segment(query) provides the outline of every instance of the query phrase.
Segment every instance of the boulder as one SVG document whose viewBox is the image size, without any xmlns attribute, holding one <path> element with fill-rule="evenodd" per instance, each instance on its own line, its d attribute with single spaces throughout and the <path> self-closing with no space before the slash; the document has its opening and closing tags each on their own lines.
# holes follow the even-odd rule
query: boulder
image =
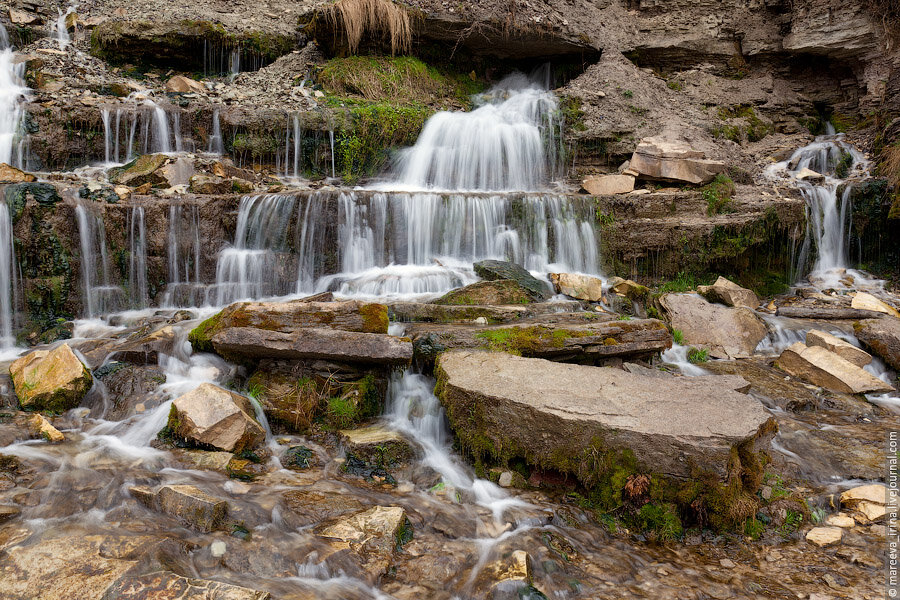
<svg viewBox="0 0 900 600">
<path fill-rule="evenodd" d="M 230 194 L 233 190 L 233 185 L 231 180 L 214 176 L 200 175 L 193 175 L 190 179 L 190 192 L 196 194 L 213 195 Z"/>
<path fill-rule="evenodd" d="M 9 18 L 11 23 L 21 26 L 25 26 L 37 23 L 42 20 L 39 15 L 29 11 L 21 10 L 10 8 L 9 11 Z"/>
<path fill-rule="evenodd" d="M 682 142 L 672 142 L 657 138 L 645 138 L 640 141 L 632 156 L 629 168 L 644 178 L 688 183 L 698 185 L 709 183 L 716 175 L 725 171 L 726 166 L 723 162 L 705 159 L 703 152 L 694 150 Z"/>
<path fill-rule="evenodd" d="M 433 301 L 434 304 L 443 305 L 463 305 L 467 306 L 476 305 L 513 305 L 526 304 L 532 302 L 531 293 L 517 282 L 512 280 L 495 280 L 478 282 L 452 291 Z"/>
<path fill-rule="evenodd" d="M 193 160 L 187 157 L 181 157 L 159 168 L 155 173 L 162 181 L 164 186 L 169 188 L 182 185 L 187 186 L 195 172 Z"/>
<path fill-rule="evenodd" d="M 718 358 L 746 358 L 753 354 L 757 346 L 767 335 L 766 325 L 755 312 L 745 307 L 733 308 L 710 303 L 700 296 L 693 294 L 666 294 L 659 300 L 667 312 L 672 329 L 681 330 L 686 344 L 708 347 L 711 356 Z"/>
<path fill-rule="evenodd" d="M 807 333 L 806 340 L 806 346 L 816 346 L 824 348 L 859 367 L 863 367 L 871 362 L 872 358 L 868 353 L 844 340 L 837 337 L 826 332 L 818 330 L 812 330 Z"/>
<path fill-rule="evenodd" d="M 363 333 L 310 327 L 298 333 L 285 333 L 250 327 L 232 327 L 215 334 L 210 341 L 215 352 L 228 359 L 245 358 L 253 359 L 268 358 L 293 360 L 312 359 L 330 360 L 346 363 L 359 363 L 394 366 L 409 366 L 413 356 L 413 345 L 407 340 L 384 334 Z"/>
<path fill-rule="evenodd" d="M 883 313 L 894 317 L 900 319 L 900 313 L 894 308 L 883 301 L 872 295 L 864 292 L 857 292 L 853 297 L 851 301 L 851 308 L 861 310 L 866 310 Z"/>
<path fill-rule="evenodd" d="M 759 306 L 759 299 L 753 291 L 742 287 L 725 278 L 720 276 L 714 284 L 710 286 L 699 286 L 697 290 L 699 294 L 711 302 L 718 302 L 733 307 L 745 307 L 754 310 Z"/>
<path fill-rule="evenodd" d="M 522 287 L 527 290 L 533 301 L 542 301 L 548 299 L 551 295 L 548 285 L 534 277 L 526 270 L 517 264 L 505 261 L 489 260 L 476 262 L 473 266 L 476 274 L 487 281 L 502 280 L 514 280 Z"/>
<path fill-rule="evenodd" d="M 481 317 L 491 323 L 508 323 L 539 315 L 569 313 L 582 310 L 581 303 L 574 301 L 569 302 L 542 302 L 523 305 L 489 306 L 441 305 L 428 303 L 398 302 L 389 305 L 389 313 L 392 320 L 400 322 L 432 322 L 439 323 L 470 322 Z"/>
<path fill-rule="evenodd" d="M 248 398 L 210 383 L 204 383 L 192 391 L 177 398 L 173 402 L 167 426 L 167 430 L 170 435 L 188 440 L 196 444 L 230 452 L 239 452 L 246 448 L 253 447 L 263 442 L 265 438 L 265 432 L 254 417 L 254 410 Z"/>
<path fill-rule="evenodd" d="M 738 391 L 748 388 L 746 380 L 735 376 L 708 376 L 670 379 L 660 386 L 660 379 L 635 375 L 618 369 L 565 364 L 495 352 L 452 351 L 441 355 L 436 370 L 438 382 L 437 393 L 448 414 L 451 425 L 464 448 L 495 448 L 524 457 L 532 464 L 573 474 L 585 481 L 578 457 L 589 454 L 597 440 L 602 440 L 608 450 L 631 450 L 640 467 L 650 472 L 685 478 L 692 476 L 692 465 L 700 465 L 723 477 L 727 474 L 733 447 L 740 446 L 751 453 L 768 444 L 777 426 L 759 400 Z"/>
<path fill-rule="evenodd" d="M 175 75 L 168 80 L 165 85 L 165 91 L 172 93 L 206 92 L 205 86 L 200 82 L 181 75 Z"/>
<path fill-rule="evenodd" d="M 858 339 L 872 352 L 879 356 L 895 370 L 900 371 L 900 319 L 886 318 L 868 319 L 860 321 L 854 325 L 854 331 Z"/>
<path fill-rule="evenodd" d="M 353 332 L 386 334 L 389 324 L 387 307 L 381 304 L 365 303 L 355 301 L 339 302 L 325 302 L 297 300 L 286 302 L 241 302 L 230 305 L 212 317 L 204 321 L 189 334 L 189 339 L 195 351 L 212 351 L 211 338 L 217 333 L 233 327 L 248 327 L 295 334 L 306 328 L 324 328 Z"/>
<path fill-rule="evenodd" d="M 93 381 L 90 371 L 79 359 L 67 344 L 62 344 L 51 351 L 39 350 L 30 353 L 12 363 L 10 371 L 17 397 L 22 408 L 26 410 L 44 410 L 60 412 L 76 407 L 91 388 Z"/>
<path fill-rule="evenodd" d="M 635 186 L 635 177 L 628 175 L 592 175 L 585 178 L 582 182 L 582 188 L 589 194 L 597 196 L 623 194 L 633 191 Z"/>
<path fill-rule="evenodd" d="M 40 438 L 52 443 L 57 443 L 65 441 L 63 434 L 52 425 L 41 414 L 35 414 L 30 418 L 28 423 L 31 434 L 35 437 Z"/>
<path fill-rule="evenodd" d="M 852 394 L 862 394 L 876 392 L 880 393 L 892 391 L 892 387 L 866 371 L 823 347 L 815 346 L 810 347 L 801 342 L 797 342 L 782 352 L 775 364 L 784 371 L 803 380 L 818 386 L 837 392 Z"/>
<path fill-rule="evenodd" d="M 822 174 L 808 168 L 803 168 L 795 174 L 795 178 L 801 180 L 808 180 L 813 183 L 824 181 L 825 177 Z"/>
<path fill-rule="evenodd" d="M 0 163 L 0 184 L 19 183 L 32 182 L 36 181 L 36 177 L 32 174 L 28 173 L 4 163 Z"/>
<path fill-rule="evenodd" d="M 839 527 L 814 527 L 807 532 L 806 537 L 807 541 L 821 547 L 838 543 L 842 540 L 843 530 Z"/>
<path fill-rule="evenodd" d="M 366 463 L 379 464 L 385 468 L 403 463 L 414 457 L 414 452 L 408 441 L 402 435 L 379 424 L 369 426 L 357 429 L 340 431 L 343 443 L 346 448 L 348 456 L 352 455 Z"/>
<path fill-rule="evenodd" d="M 165 154 L 153 154 L 151 155 L 143 155 L 122 166 L 110 169 L 108 173 L 109 183 L 127 185 L 133 188 L 137 188 L 143 185 L 155 186 L 166 182 L 157 172 L 169 159 Z"/>
<path fill-rule="evenodd" d="M 155 491 L 143 486 L 130 487 L 129 491 L 136 500 L 151 509 L 160 511 L 180 519 L 199 531 L 206 533 L 219 529 L 223 524 L 228 511 L 228 506 L 226 501 L 211 496 L 191 485 L 166 485 Z"/>
<path fill-rule="evenodd" d="M 632 280 L 628 280 L 617 277 L 614 277 L 608 281 L 609 289 L 614 293 L 626 297 L 633 300 L 646 296 L 648 292 L 648 288 Z"/>
<path fill-rule="evenodd" d="M 176 341 L 176 336 L 173 326 L 169 325 L 142 335 L 135 335 L 119 345 L 115 346 L 108 356 L 108 360 L 112 360 L 130 363 L 138 365 L 157 365 L 160 352 L 169 355 L 174 353 Z"/>
<path fill-rule="evenodd" d="M 599 302 L 603 299 L 602 280 L 598 278 L 584 275 L 565 273 L 551 273 L 549 276 L 550 280 L 554 287 L 556 292 L 576 299 L 594 302 Z"/>
<path fill-rule="evenodd" d="M 888 489 L 886 485 L 882 484 L 871 484 L 860 486 L 844 491 L 841 495 L 841 505 L 855 511 L 865 517 L 868 521 L 873 522 L 882 519 L 886 514 L 886 507 L 888 499 Z"/>
<path fill-rule="evenodd" d="M 321 537 L 328 537 L 359 546 L 365 545 L 387 553 L 391 553 L 396 545 L 402 529 L 407 524 L 407 518 L 404 509 L 400 507 L 392 507 L 376 506 L 367 510 L 342 519 L 321 529 L 320 533 Z"/>
</svg>

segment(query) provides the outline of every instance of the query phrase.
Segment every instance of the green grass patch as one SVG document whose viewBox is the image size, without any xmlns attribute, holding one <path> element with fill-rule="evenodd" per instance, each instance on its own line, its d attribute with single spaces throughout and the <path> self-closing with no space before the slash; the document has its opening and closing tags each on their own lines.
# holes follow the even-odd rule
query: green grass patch
<svg viewBox="0 0 900 600">
<path fill-rule="evenodd" d="M 689 349 L 687 357 L 689 362 L 693 364 L 699 364 L 708 362 L 709 360 L 708 350 L 693 347 Z"/>
<path fill-rule="evenodd" d="M 732 198 L 735 192 L 735 186 L 733 181 L 728 175 L 720 174 L 715 177 L 713 181 L 701 189 L 702 196 L 707 203 L 707 215 L 712 216 L 733 211 L 732 204 Z"/>
</svg>

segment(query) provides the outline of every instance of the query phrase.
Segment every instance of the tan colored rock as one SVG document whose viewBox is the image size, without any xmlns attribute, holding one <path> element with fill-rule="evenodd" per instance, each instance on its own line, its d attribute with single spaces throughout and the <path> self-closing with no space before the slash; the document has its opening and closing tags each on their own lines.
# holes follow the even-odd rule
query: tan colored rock
<svg viewBox="0 0 900 600">
<path fill-rule="evenodd" d="M 205 86 L 200 82 L 190 78 L 180 75 L 175 75 L 168 80 L 165 85 L 165 92 L 178 93 L 201 92 L 207 91 L 206 90 Z"/>
<path fill-rule="evenodd" d="M 874 296 L 864 292 L 857 292 L 853 297 L 851 303 L 851 308 L 855 309 L 875 311 L 890 315 L 896 318 L 900 318 L 900 313 L 891 306 Z"/>
<path fill-rule="evenodd" d="M 834 353 L 819 346 L 808 347 L 801 342 L 797 342 L 782 352 L 775 364 L 784 371 L 809 383 L 837 392 L 852 394 L 879 393 L 892 391 L 893 387 Z"/>
<path fill-rule="evenodd" d="M 795 176 L 796 179 L 804 180 L 817 181 L 821 181 L 826 178 L 821 174 L 808 168 L 802 168 Z"/>
<path fill-rule="evenodd" d="M 497 280 L 493 281 L 481 281 L 453 290 L 432 302 L 436 305 L 492 306 L 518 305 L 531 303 L 533 299 L 529 291 L 513 280 Z"/>
<path fill-rule="evenodd" d="M 323 529 L 319 535 L 355 544 L 361 544 L 371 541 L 376 541 L 376 545 L 390 550 L 395 543 L 395 539 L 406 520 L 406 514 L 403 508 L 377 506 L 370 509 L 341 520 Z"/>
<path fill-rule="evenodd" d="M 231 180 L 219 178 L 214 176 L 195 175 L 190 178 L 190 192 L 197 194 L 206 194 L 211 195 L 228 194 L 233 191 L 233 186 Z"/>
<path fill-rule="evenodd" d="M 807 333 L 806 340 L 806 346 L 816 346 L 824 348 L 836 354 L 851 363 L 859 367 L 863 367 L 871 362 L 872 358 L 869 354 L 846 341 L 826 332 L 818 330 L 812 330 Z"/>
<path fill-rule="evenodd" d="M 614 278 L 609 281 L 609 286 L 610 290 L 617 294 L 624 296 L 631 299 L 636 299 L 644 296 L 648 293 L 648 288 L 631 280 L 627 280 L 620 278 Z"/>
<path fill-rule="evenodd" d="M 154 510 L 160 511 L 180 519 L 199 531 L 206 533 L 219 529 L 223 524 L 228 511 L 228 505 L 224 500 L 213 497 L 192 485 L 167 485 L 156 491 L 140 486 L 136 486 L 129 489 L 132 495 L 142 504 Z"/>
<path fill-rule="evenodd" d="M 29 428 L 33 436 L 40 438 L 52 443 L 57 443 L 65 441 L 63 434 L 52 425 L 41 414 L 34 414 L 29 420 Z"/>
<path fill-rule="evenodd" d="M 124 201 L 129 199 L 133 191 L 128 186 L 118 185 L 114 187 L 115 194 L 116 193 L 120 200 Z"/>
<path fill-rule="evenodd" d="M 393 466 L 406 462 L 414 456 L 414 452 L 408 441 L 402 435 L 379 424 L 351 430 L 341 430 L 340 433 L 348 455 L 352 454 L 367 463 L 381 464 L 386 467 Z"/>
<path fill-rule="evenodd" d="M 567 273 L 551 273 L 549 276 L 551 282 L 554 286 L 556 292 L 574 298 L 587 301 L 597 302 L 601 301 L 603 297 L 602 282 L 599 278 L 583 275 Z"/>
<path fill-rule="evenodd" d="M 689 183 L 698 185 L 710 182 L 716 175 L 725 171 L 726 166 L 723 162 L 705 159 L 703 152 L 695 150 L 683 143 L 664 140 L 660 138 L 645 138 L 640 141 L 632 156 L 629 168 L 645 178 Z"/>
<path fill-rule="evenodd" d="M 487 438 L 495 448 L 517 446 L 537 464 L 558 466 L 558 457 L 580 455 L 598 436 L 621 449 L 630 448 L 639 464 L 676 477 L 690 477 L 692 464 L 700 464 L 724 477 L 733 446 L 746 442 L 751 448 L 766 445 L 775 431 L 770 414 L 758 400 L 735 390 L 747 388 L 747 381 L 737 376 L 706 376 L 661 380 L 607 367 L 582 366 L 514 356 L 503 352 L 451 351 L 441 355 L 435 370 L 438 381 L 437 393 L 450 418 L 452 428 L 463 445 Z M 472 413 L 480 415 L 476 421 L 469 418 Z"/>
<path fill-rule="evenodd" d="M 9 18 L 11 23 L 21 26 L 25 26 L 37 23 L 41 21 L 41 17 L 35 13 L 11 8 L 9 10 Z"/>
<path fill-rule="evenodd" d="M 807 541 L 817 546 L 822 547 L 835 544 L 840 542 L 842 538 L 843 532 L 840 527 L 815 527 L 807 532 L 806 537 Z"/>
<path fill-rule="evenodd" d="M 164 180 L 156 172 L 169 160 L 165 154 L 153 154 L 151 155 L 143 155 L 120 167 L 116 167 L 109 170 L 108 175 L 110 183 L 125 185 L 135 188 L 148 184 L 152 186 L 163 184 Z"/>
<path fill-rule="evenodd" d="M 888 489 L 884 484 L 871 484 L 863 486 L 859 486 L 846 491 L 841 494 L 841 504 L 846 507 L 859 513 L 870 522 L 875 522 L 885 517 Z"/>
<path fill-rule="evenodd" d="M 635 177 L 623 174 L 621 175 L 592 175 L 585 178 L 582 182 L 582 187 L 588 194 L 595 195 L 612 195 L 629 193 L 634 190 L 635 182 Z"/>
<path fill-rule="evenodd" d="M 32 174 L 28 173 L 4 163 L 0 163 L 0 184 L 13 183 L 34 182 L 37 178 Z"/>
<path fill-rule="evenodd" d="M 230 452 L 239 452 L 246 448 L 253 447 L 263 442 L 265 438 L 265 432 L 254 417 L 254 410 L 249 400 L 245 397 L 210 383 L 204 383 L 194 390 L 174 400 L 167 427 L 172 435 L 186 439 L 194 443 Z"/>
<path fill-rule="evenodd" d="M 493 582 L 512 581 L 516 581 L 526 583 L 531 583 L 532 577 L 531 559 L 527 552 L 522 550 L 515 550 L 507 557 L 501 558 L 489 564 L 485 568 L 485 573 Z"/>
<path fill-rule="evenodd" d="M 826 520 L 826 524 L 834 527 L 847 528 L 851 528 L 855 526 L 855 520 L 851 517 L 843 513 L 829 516 Z"/>
<path fill-rule="evenodd" d="M 753 291 L 742 287 L 731 281 L 725 278 L 720 276 L 714 284 L 710 286 L 699 286 L 697 290 L 699 294 L 711 302 L 718 302 L 733 307 L 745 307 L 754 310 L 759 306 L 759 299 Z"/>
<path fill-rule="evenodd" d="M 12 363 L 10 371 L 17 397 L 22 408 L 28 410 L 45 410 L 60 412 L 76 407 L 91 388 L 93 381 L 90 371 L 78 358 L 67 344 L 62 344 L 51 351 L 39 350 L 30 353 Z"/>
<path fill-rule="evenodd" d="M 115 583 L 104 597 L 119 600 L 191 599 L 228 600 L 268 600 L 272 597 L 268 592 L 255 590 L 223 582 L 183 577 L 171 571 L 155 571 L 148 573 L 130 573 Z"/>
<path fill-rule="evenodd" d="M 710 355 L 716 358 L 745 358 L 751 356 L 759 343 L 767 334 L 766 326 L 755 312 L 745 307 L 734 308 L 710 303 L 698 295 L 690 294 L 666 294 L 660 300 L 668 315 L 672 328 L 681 330 L 686 344 L 708 347 Z"/>
<path fill-rule="evenodd" d="M 164 181 L 162 185 L 169 188 L 182 185 L 189 185 L 191 178 L 195 173 L 194 165 L 192 159 L 187 157 L 181 157 L 171 162 L 166 164 L 157 170 L 154 174 Z"/>
<path fill-rule="evenodd" d="M 857 322 L 854 326 L 854 333 L 869 351 L 879 356 L 895 370 L 900 371 L 900 319 L 888 318 L 877 318 L 875 319 L 867 319 Z"/>
</svg>

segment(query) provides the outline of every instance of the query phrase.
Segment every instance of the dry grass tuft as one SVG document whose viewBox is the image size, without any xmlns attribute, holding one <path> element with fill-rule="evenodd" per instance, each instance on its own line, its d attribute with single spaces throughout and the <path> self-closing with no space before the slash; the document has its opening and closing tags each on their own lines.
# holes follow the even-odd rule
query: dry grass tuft
<svg viewBox="0 0 900 600">
<path fill-rule="evenodd" d="M 887 146 L 882 149 L 879 164 L 879 173 L 888 179 L 889 185 L 895 188 L 900 188 L 900 145 L 896 145 Z"/>
<path fill-rule="evenodd" d="M 343 29 L 347 38 L 350 54 L 356 53 L 363 38 L 366 33 L 378 36 L 390 42 L 392 54 L 405 53 L 411 49 L 412 39 L 412 27 L 410 17 L 406 9 L 395 4 L 390 0 L 339 0 L 324 9 L 325 15 L 336 27 L 340 25 Z"/>
</svg>

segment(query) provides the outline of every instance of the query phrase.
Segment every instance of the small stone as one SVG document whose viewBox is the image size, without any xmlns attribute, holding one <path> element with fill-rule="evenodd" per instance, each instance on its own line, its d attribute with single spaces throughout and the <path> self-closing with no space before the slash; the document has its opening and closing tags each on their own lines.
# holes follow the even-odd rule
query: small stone
<svg viewBox="0 0 900 600">
<path fill-rule="evenodd" d="M 483 316 L 481 316 L 476 318 L 473 322 L 478 325 L 487 325 L 488 323 L 487 319 Z"/>
<path fill-rule="evenodd" d="M 760 494 L 763 499 L 767 501 L 771 500 L 773 491 L 771 486 L 765 485 L 760 489 Z"/>
<path fill-rule="evenodd" d="M 719 561 L 720 565 L 724 568 L 726 568 L 731 569 L 736 567 L 736 563 L 731 560 L 727 558 L 724 558 Z"/>
<path fill-rule="evenodd" d="M 513 478 L 513 474 L 509 471 L 504 471 L 500 476 L 498 480 L 498 484 L 500 487 L 507 488 L 512 485 Z"/>
<path fill-rule="evenodd" d="M 816 527 L 807 532 L 806 537 L 807 541 L 821 547 L 823 547 L 841 542 L 843 533 L 841 528 L 837 527 Z"/>
<path fill-rule="evenodd" d="M 219 540 L 214 542 L 210 546 L 210 551 L 213 557 L 219 558 L 225 555 L 227 548 L 227 544 L 223 541 Z"/>
<path fill-rule="evenodd" d="M 843 513 L 829 516 L 826 520 L 827 525 L 843 528 L 851 528 L 855 526 L 855 520 L 851 517 Z"/>
<path fill-rule="evenodd" d="M 29 425 L 32 435 L 52 443 L 59 443 L 65 440 L 63 434 L 54 427 L 41 414 L 34 414 L 29 421 Z"/>
</svg>

